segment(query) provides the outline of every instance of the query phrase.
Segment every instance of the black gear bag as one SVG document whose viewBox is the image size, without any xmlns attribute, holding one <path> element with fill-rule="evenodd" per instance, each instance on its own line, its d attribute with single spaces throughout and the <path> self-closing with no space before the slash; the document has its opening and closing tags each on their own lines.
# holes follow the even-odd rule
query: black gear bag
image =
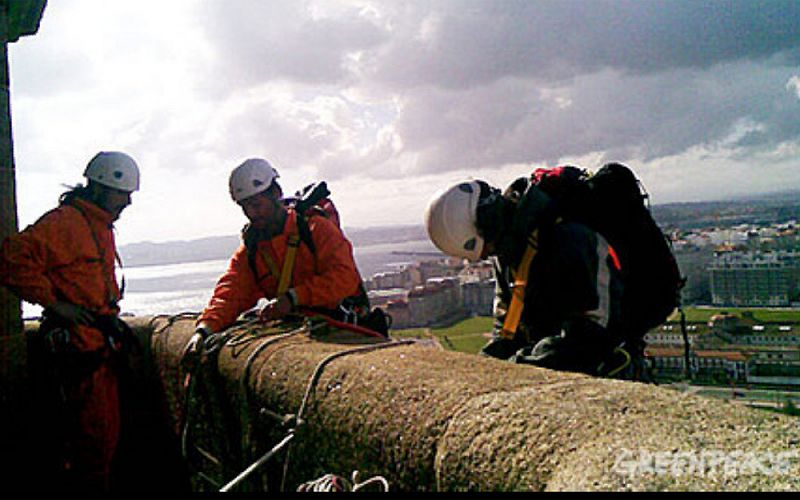
<svg viewBox="0 0 800 500">
<path fill-rule="evenodd" d="M 622 305 L 622 319 L 626 341 L 640 341 L 649 330 L 663 323 L 679 304 L 680 292 L 685 282 L 672 251 L 671 242 L 663 233 L 654 220 L 649 209 L 649 196 L 630 168 L 619 163 L 608 163 L 592 174 L 585 170 L 572 166 L 535 170 L 531 177 L 531 184 L 536 185 L 552 197 L 555 211 L 565 219 L 585 224 L 602 235 L 610 244 L 619 258 L 624 286 Z"/>
</svg>

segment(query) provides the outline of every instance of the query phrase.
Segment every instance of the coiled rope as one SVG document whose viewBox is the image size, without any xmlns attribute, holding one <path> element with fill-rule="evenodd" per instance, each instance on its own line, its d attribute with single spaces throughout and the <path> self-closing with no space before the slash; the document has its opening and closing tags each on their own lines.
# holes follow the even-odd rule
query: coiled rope
<svg viewBox="0 0 800 500">
<path fill-rule="evenodd" d="M 211 334 L 204 340 L 202 356 L 207 360 L 216 360 L 223 347 L 230 347 L 232 357 L 238 357 L 245 347 L 258 340 L 268 337 L 248 358 L 242 383 L 248 378 L 253 360 L 267 347 L 283 339 L 297 335 L 308 329 L 304 326 L 288 332 L 261 331 L 258 327 L 263 324 L 255 318 L 216 334 Z M 184 385 L 184 407 L 183 418 L 180 424 L 181 434 L 181 452 L 187 463 L 191 463 L 189 452 L 190 447 L 217 467 L 224 467 L 223 462 L 212 454 L 191 441 L 191 430 L 194 423 L 193 417 L 200 416 L 191 409 L 192 395 L 197 385 L 202 361 L 198 361 L 194 366 L 190 367 Z M 224 421 L 226 417 L 220 413 L 219 408 L 214 408 L 221 403 L 212 397 L 209 408 L 213 421 L 220 418 Z M 198 476 L 215 487 L 219 488 L 220 484 L 201 471 L 197 471 Z M 249 436 L 244 435 L 244 441 L 248 442 Z"/>
<path fill-rule="evenodd" d="M 417 341 L 413 339 L 403 340 L 357 347 L 334 353 L 320 361 L 309 379 L 304 396 L 298 411 L 292 420 L 294 425 L 280 442 L 268 452 L 219 490 L 221 492 L 227 492 L 234 488 L 266 462 L 270 458 L 283 448 L 287 446 L 283 467 L 283 473 L 281 483 L 281 491 L 286 491 L 285 486 L 289 467 L 291 451 L 290 445 L 297 432 L 305 423 L 304 417 L 310 401 L 315 391 L 317 385 L 326 366 L 336 359 L 349 355 L 412 344 Z"/>
<path fill-rule="evenodd" d="M 389 492 L 389 486 L 388 482 L 383 476 L 375 476 L 363 482 L 359 483 L 357 479 L 359 472 L 355 470 L 352 475 L 352 481 L 348 481 L 344 478 L 333 474 L 327 474 L 317 479 L 302 484 L 297 488 L 297 492 L 356 492 L 367 486 L 377 483 L 381 484 L 383 488 L 383 492 Z"/>
<path fill-rule="evenodd" d="M 317 385 L 326 366 L 336 359 L 352 354 L 362 353 L 404 345 L 413 344 L 416 340 L 408 339 L 358 347 L 333 353 L 319 362 L 309 380 L 303 399 L 296 415 L 279 416 L 283 423 L 293 425 L 285 437 L 271 449 L 220 489 L 219 492 L 228 492 L 239 484 L 285 447 L 287 447 L 280 490 L 285 491 L 285 485 L 290 463 L 291 442 L 295 438 L 297 430 L 305 423 L 304 417 Z M 261 338 L 270 337 L 249 354 L 239 387 L 246 386 L 249 379 L 253 362 L 266 348 L 282 340 L 303 333 L 311 334 L 313 330 L 325 325 L 325 323 L 314 324 L 308 317 L 303 325 L 289 332 L 281 333 L 263 331 L 263 322 L 257 317 L 219 333 L 209 335 L 203 342 L 203 354 L 208 357 L 218 355 L 223 347 L 235 348 L 245 346 Z M 340 482 L 328 480 L 337 476 L 330 475 L 304 484 L 313 489 L 306 491 L 337 491 L 321 489 L 338 484 L 344 485 L 348 491 L 356 491 L 365 486 L 380 482 L 388 492 L 388 482 L 379 475 L 359 484 L 357 480 L 357 471 L 354 471 L 352 485 L 342 478 Z M 189 408 L 194 378 L 191 373 L 196 370 L 196 366 L 189 371 L 185 385 L 184 418 L 181 427 L 181 441 L 182 455 L 188 460 L 190 416 L 193 412 Z M 160 315 L 152 318 L 148 324 L 152 329 L 157 320 L 167 318 L 166 324 L 153 333 L 160 334 L 167 331 L 179 319 L 197 319 L 198 313 L 185 312 L 175 315 Z M 193 446 L 199 453 L 216 465 L 222 465 L 220 460 L 197 446 Z M 204 474 L 199 475 L 213 484 L 217 484 Z M 273 413 L 262 409 L 261 413 L 269 416 Z M 231 356 L 235 357 L 239 354 L 234 351 Z"/>
</svg>

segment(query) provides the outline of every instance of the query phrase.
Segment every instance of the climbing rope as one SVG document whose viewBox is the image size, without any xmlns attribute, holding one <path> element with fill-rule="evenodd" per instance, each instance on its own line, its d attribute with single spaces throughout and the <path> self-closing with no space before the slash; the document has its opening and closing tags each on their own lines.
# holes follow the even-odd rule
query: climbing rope
<svg viewBox="0 0 800 500">
<path fill-rule="evenodd" d="M 691 383 L 692 379 L 691 361 L 690 348 L 691 348 L 686 326 L 686 315 L 681 303 L 679 303 L 678 308 L 680 315 L 680 324 L 683 342 L 684 344 L 684 376 L 687 382 Z"/>
<path fill-rule="evenodd" d="M 210 335 L 204 340 L 202 356 L 208 359 L 216 360 L 223 347 L 231 347 L 231 356 L 236 357 L 251 343 L 263 338 L 267 338 L 248 358 L 245 368 L 244 380 L 248 379 L 253 360 L 267 347 L 279 341 L 306 331 L 307 327 L 303 326 L 289 332 L 262 331 L 256 327 L 263 325 L 256 318 L 219 333 Z M 224 465 L 221 460 L 191 441 L 191 430 L 194 423 L 193 417 L 199 416 L 191 407 L 193 393 L 196 391 L 198 379 L 196 375 L 201 366 L 200 362 L 189 369 L 184 390 L 184 417 L 181 427 L 181 449 L 183 457 L 190 463 L 189 454 L 190 447 L 216 466 L 220 467 Z M 212 400 L 207 407 L 212 414 L 212 420 L 219 418 L 225 420 L 225 415 L 219 415 L 220 411 Z M 219 488 L 220 484 L 198 470 L 198 476 L 212 484 L 215 489 Z M 236 347 L 243 347 L 239 352 Z M 245 435 L 245 442 L 249 439 Z"/>
<path fill-rule="evenodd" d="M 354 471 L 352 475 L 352 481 L 348 481 L 344 478 L 333 474 L 327 474 L 317 479 L 302 484 L 297 488 L 297 492 L 355 492 L 360 490 L 365 487 L 375 483 L 380 483 L 383 488 L 383 492 L 389 492 L 389 485 L 387 480 L 381 476 L 375 476 L 363 482 L 359 483 L 357 479 L 359 471 Z"/>
<path fill-rule="evenodd" d="M 203 355 L 207 358 L 217 356 L 224 347 L 231 347 L 233 357 L 239 356 L 235 348 L 247 346 L 258 339 L 270 337 L 250 353 L 245 363 L 245 368 L 239 384 L 245 392 L 245 403 L 249 406 L 249 393 L 247 383 L 250 377 L 253 363 L 268 347 L 282 340 L 304 333 L 310 335 L 314 330 L 327 325 L 339 327 L 327 318 L 322 322 L 315 322 L 316 318 L 307 317 L 301 326 L 288 332 L 263 331 L 263 322 L 257 317 L 221 332 L 209 335 L 203 342 Z M 362 346 L 334 353 L 326 357 L 318 364 L 309 380 L 301 405 L 296 415 L 277 415 L 262 407 L 261 414 L 273 417 L 286 426 L 292 425 L 285 437 L 266 453 L 221 488 L 219 492 L 226 492 L 237 486 L 281 450 L 286 448 L 281 485 L 281 490 L 285 491 L 285 484 L 290 462 L 291 443 L 295 437 L 297 430 L 305 423 L 304 417 L 317 385 L 326 366 L 334 360 L 344 356 L 415 343 L 412 339 Z M 185 384 L 184 418 L 181 427 L 181 446 L 183 458 L 189 461 L 190 429 L 193 422 L 190 417 L 196 414 L 190 409 L 192 390 L 196 386 L 193 374 L 199 366 L 195 365 L 189 370 Z M 170 316 L 163 315 L 152 318 L 149 325 L 152 329 L 157 320 L 167 318 L 166 324 L 153 333 L 160 334 L 166 331 L 179 319 L 197 319 L 198 313 L 181 313 Z M 348 491 L 356 491 L 360 488 L 380 481 L 388 492 L 388 483 L 384 478 L 377 476 L 359 484 L 356 480 L 357 470 L 353 475 L 353 483 Z M 223 465 L 221 460 L 194 444 L 193 449 L 206 459 L 218 466 Z M 200 471 L 196 471 L 200 477 L 217 487 L 218 483 Z M 377 336 L 376 332 L 356 330 L 349 325 L 349 329 L 373 336 Z M 324 482 L 315 482 L 314 488 L 320 488 Z M 243 444 L 243 448 L 247 448 L 247 437 Z"/>
<path fill-rule="evenodd" d="M 388 336 L 369 328 L 350 322 L 337 320 L 332 317 L 310 309 L 301 309 L 300 313 L 311 319 L 324 321 L 331 326 L 338 329 L 347 330 L 367 336 L 385 339 L 389 338 Z"/>
<path fill-rule="evenodd" d="M 357 347 L 334 353 L 320 361 L 309 379 L 304 396 L 298 411 L 294 416 L 277 417 L 283 418 L 284 422 L 293 424 L 286 435 L 278 444 L 223 487 L 219 492 L 227 492 L 236 486 L 258 469 L 280 450 L 286 447 L 286 454 L 283 466 L 283 473 L 281 481 L 281 491 L 286 491 L 285 486 L 289 468 L 291 449 L 291 443 L 295 437 L 297 432 L 305 423 L 304 417 L 310 401 L 315 391 L 317 385 L 326 366 L 336 359 L 349 355 L 412 344 L 417 341 L 413 339 L 403 340 Z M 375 481 L 370 480 L 363 484 L 370 484 Z"/>
<path fill-rule="evenodd" d="M 625 361 L 615 369 L 610 370 L 606 376 L 612 378 L 622 371 L 630 365 L 632 360 L 631 356 L 626 349 L 619 346 L 613 350 L 613 354 L 622 354 L 625 359 Z"/>
<path fill-rule="evenodd" d="M 264 324 L 257 318 L 253 318 L 221 332 L 208 335 L 203 342 L 203 350 L 205 355 L 212 355 L 217 353 L 224 347 L 237 347 L 246 346 L 257 339 L 268 336 L 275 335 L 275 332 L 262 332 L 259 327 Z M 238 354 L 234 352 L 233 355 L 235 358 Z"/>
<path fill-rule="evenodd" d="M 413 339 L 407 339 L 405 340 L 392 341 L 387 343 L 362 346 L 347 350 L 334 353 L 326 357 L 318 364 L 309 380 L 305 394 L 296 416 L 296 425 L 298 428 L 305 423 L 304 419 L 304 415 L 309 402 L 314 393 L 323 371 L 327 365 L 336 359 L 349 355 L 412 344 L 417 341 Z M 290 461 L 291 447 L 288 447 L 284 461 L 283 474 L 281 482 L 281 490 L 286 491 L 285 486 Z"/>
<path fill-rule="evenodd" d="M 176 321 L 183 319 L 195 319 L 200 316 L 201 313 L 197 312 L 182 312 L 173 315 L 163 314 L 153 316 L 148 323 L 147 329 L 153 329 L 153 335 L 158 335 L 170 328 Z M 155 327 L 155 322 L 162 319 L 166 319 L 167 323 L 162 327 L 156 330 Z"/>
<path fill-rule="evenodd" d="M 248 382 L 251 377 L 252 367 L 256 359 L 269 347 L 282 340 L 286 340 L 304 333 L 310 335 L 316 330 L 324 326 L 324 323 L 313 324 L 310 320 L 306 320 L 302 326 L 286 333 L 275 335 L 267 339 L 250 353 L 245 363 L 245 366 L 240 381 L 240 393 L 242 396 L 242 408 L 240 414 L 245 417 L 245 421 L 242 426 L 242 456 L 244 460 L 249 460 L 251 453 L 251 435 L 250 426 L 248 421 L 252 412 L 251 409 L 251 393 L 248 388 Z M 276 416 L 264 408 L 261 408 L 260 414 L 271 416 L 286 426 L 288 421 L 285 416 Z M 284 342 L 282 345 L 295 345 Z M 227 345 L 234 345 L 229 342 Z"/>
</svg>

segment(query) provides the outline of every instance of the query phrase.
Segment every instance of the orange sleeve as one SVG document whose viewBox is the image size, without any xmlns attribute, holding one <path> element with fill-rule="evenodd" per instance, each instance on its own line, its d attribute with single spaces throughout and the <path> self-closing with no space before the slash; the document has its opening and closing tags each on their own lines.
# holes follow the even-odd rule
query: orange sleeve
<svg viewBox="0 0 800 500">
<path fill-rule="evenodd" d="M 226 329 L 235 321 L 239 314 L 253 307 L 262 295 L 256 284 L 254 274 L 250 267 L 245 246 L 241 245 L 234 254 L 227 270 L 217 282 L 212 298 L 197 323 L 204 322 L 216 332 Z"/>
<path fill-rule="evenodd" d="M 361 278 L 354 261 L 352 245 L 344 236 L 339 228 L 332 222 L 324 217 L 310 217 L 308 222 L 316 249 L 316 256 L 317 272 L 307 279 L 302 280 L 295 288 L 299 304 L 304 306 L 334 308 L 345 298 L 357 294 Z"/>
<path fill-rule="evenodd" d="M 6 285 L 27 302 L 38 304 L 46 308 L 57 301 L 56 287 L 48 276 L 48 270 L 69 264 L 74 260 L 74 256 L 56 242 L 70 241 L 79 229 L 75 227 L 78 222 L 69 213 L 57 209 L 47 213 L 36 222 L 20 233 L 10 236 L 4 241 L 0 250 L 0 284 Z"/>
</svg>

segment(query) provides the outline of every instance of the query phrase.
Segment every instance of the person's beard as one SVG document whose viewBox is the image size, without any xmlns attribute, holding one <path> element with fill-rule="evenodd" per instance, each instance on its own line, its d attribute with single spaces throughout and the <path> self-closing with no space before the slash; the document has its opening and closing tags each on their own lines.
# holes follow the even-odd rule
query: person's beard
<svg viewBox="0 0 800 500">
<path fill-rule="evenodd" d="M 285 224 L 287 213 L 284 211 L 278 211 L 274 217 L 266 218 L 261 218 L 256 220 L 250 221 L 247 231 L 254 240 L 256 242 L 269 240 L 281 233 Z"/>
</svg>

